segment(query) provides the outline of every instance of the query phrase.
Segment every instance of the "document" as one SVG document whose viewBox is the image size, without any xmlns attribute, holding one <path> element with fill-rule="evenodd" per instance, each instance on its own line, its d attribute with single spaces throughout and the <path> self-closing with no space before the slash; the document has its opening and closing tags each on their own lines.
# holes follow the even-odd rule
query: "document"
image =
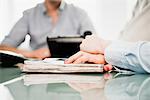
<svg viewBox="0 0 150 100">
<path fill-rule="evenodd" d="M 47 73 L 78 73 L 93 72 L 103 72 L 103 65 L 101 64 L 64 64 L 64 60 L 63 62 L 62 58 L 49 58 L 47 59 L 38 61 L 34 61 L 30 60 L 24 61 L 24 63 L 21 68 L 22 71 L 25 72 L 32 72 Z"/>
<path fill-rule="evenodd" d="M 10 51 L 0 50 L 0 64 L 7 65 L 7 64 L 12 65 L 14 65 L 18 63 L 22 63 L 25 61 L 23 60 L 27 60 L 28 59 L 23 56 L 23 55 L 15 53 L 15 52 Z"/>
</svg>

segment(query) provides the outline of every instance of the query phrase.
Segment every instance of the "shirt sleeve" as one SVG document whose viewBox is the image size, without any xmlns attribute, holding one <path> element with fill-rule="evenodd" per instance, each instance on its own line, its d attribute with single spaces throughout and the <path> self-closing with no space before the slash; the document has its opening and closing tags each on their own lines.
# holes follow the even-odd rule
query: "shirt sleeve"
<svg viewBox="0 0 150 100">
<path fill-rule="evenodd" d="M 105 53 L 104 53 L 106 61 L 111 64 L 122 68 L 128 69 L 141 73 L 150 73 L 150 60 L 149 62 L 150 56 L 150 42 L 144 42 L 140 41 L 142 42 L 133 43 L 118 41 L 114 42 L 110 45 L 110 46 L 106 48 Z"/>
<path fill-rule="evenodd" d="M 80 34 L 82 35 L 85 33 L 83 32 L 90 31 L 94 34 L 96 33 L 96 32 L 94 28 L 93 24 L 90 18 L 86 12 L 84 10 L 80 16 L 81 16 L 81 21 Z"/>
<path fill-rule="evenodd" d="M 28 15 L 25 11 L 23 14 L 23 16 L 14 26 L 10 32 L 4 39 L 1 44 L 10 46 L 14 47 L 18 47 L 25 39 L 25 37 L 28 33 Z"/>
</svg>

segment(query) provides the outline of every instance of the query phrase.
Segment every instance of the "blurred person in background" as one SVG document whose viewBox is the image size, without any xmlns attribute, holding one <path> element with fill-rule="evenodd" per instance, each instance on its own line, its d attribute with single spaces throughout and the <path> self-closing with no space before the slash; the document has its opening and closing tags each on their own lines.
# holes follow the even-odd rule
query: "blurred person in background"
<svg viewBox="0 0 150 100">
<path fill-rule="evenodd" d="M 43 59 L 47 57 L 50 57 L 51 55 L 47 46 L 46 40 L 47 36 L 51 37 L 64 36 L 70 36 L 83 35 L 84 32 L 88 30 L 92 32 L 92 33 L 96 33 L 90 19 L 85 11 L 71 4 L 67 4 L 64 0 L 45 0 L 45 2 L 37 5 L 36 7 L 24 11 L 22 18 L 17 22 L 8 35 L 8 36 L 5 37 L 0 46 L 0 50 L 6 50 L 15 52 L 23 55 L 26 57 L 32 58 Z M 30 35 L 30 43 L 31 49 L 34 51 L 28 51 L 17 49 L 18 46 L 23 42 L 24 42 L 26 35 Z"/>
</svg>

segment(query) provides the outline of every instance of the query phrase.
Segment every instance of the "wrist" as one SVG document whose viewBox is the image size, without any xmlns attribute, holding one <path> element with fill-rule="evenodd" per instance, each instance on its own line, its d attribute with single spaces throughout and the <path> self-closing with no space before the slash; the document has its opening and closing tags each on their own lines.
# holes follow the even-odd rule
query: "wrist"
<svg viewBox="0 0 150 100">
<path fill-rule="evenodd" d="M 34 57 L 33 56 L 32 52 L 26 51 L 20 51 L 20 55 L 21 54 L 25 57 L 30 58 Z"/>
<path fill-rule="evenodd" d="M 101 50 L 102 54 L 104 54 L 105 50 L 112 42 L 113 41 L 108 40 L 104 40 L 100 43 L 102 43 L 102 52 Z"/>
</svg>

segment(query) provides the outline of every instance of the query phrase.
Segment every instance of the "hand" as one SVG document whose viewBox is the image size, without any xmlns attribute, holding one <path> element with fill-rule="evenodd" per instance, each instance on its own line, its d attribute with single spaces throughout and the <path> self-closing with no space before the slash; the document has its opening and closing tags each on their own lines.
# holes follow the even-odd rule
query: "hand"
<svg viewBox="0 0 150 100">
<path fill-rule="evenodd" d="M 40 59 L 40 60 L 51 56 L 51 55 L 48 48 L 40 48 L 42 49 L 38 49 L 34 51 L 30 52 L 25 52 L 21 53 L 26 57 L 29 58 L 33 58 Z"/>
<path fill-rule="evenodd" d="M 50 57 L 51 55 L 48 48 L 44 48 L 38 49 L 34 51 L 29 51 L 19 50 L 16 48 L 5 45 L 0 45 L 0 49 L 3 50 L 11 51 L 17 53 L 21 54 L 26 57 L 29 58 L 43 59 L 47 57 Z"/>
<path fill-rule="evenodd" d="M 89 36 L 86 36 L 86 37 L 82 42 L 80 46 L 80 50 L 83 51 L 90 53 L 97 54 L 104 54 L 104 51 L 105 49 L 111 42 L 98 37 L 99 36 L 93 35 Z"/>
<path fill-rule="evenodd" d="M 98 54 L 92 54 L 81 51 L 79 51 L 79 52 L 70 57 L 66 60 L 65 59 L 65 64 L 70 64 L 71 63 L 76 64 L 88 62 L 92 63 L 101 64 L 105 64 L 104 55 Z"/>
</svg>

